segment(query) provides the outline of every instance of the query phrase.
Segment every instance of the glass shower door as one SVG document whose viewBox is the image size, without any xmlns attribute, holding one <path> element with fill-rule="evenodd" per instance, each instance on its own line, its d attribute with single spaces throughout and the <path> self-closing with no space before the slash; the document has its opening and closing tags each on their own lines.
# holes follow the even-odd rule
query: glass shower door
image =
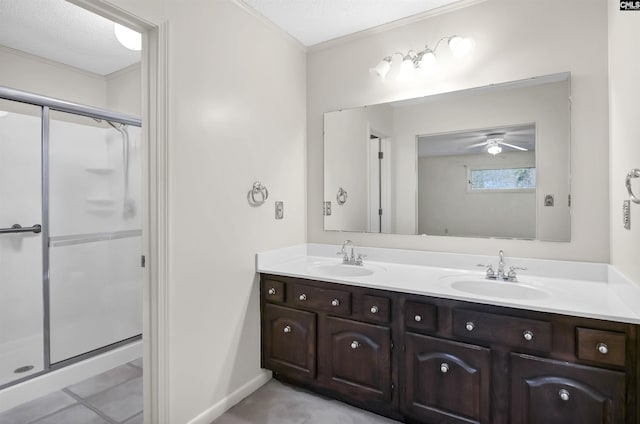
<svg viewBox="0 0 640 424">
<path fill-rule="evenodd" d="M 142 331 L 142 270 L 140 266 L 142 244 L 140 192 L 140 128 L 113 122 L 60 112 L 52 111 L 50 116 L 49 175 L 50 204 L 49 209 L 49 261 L 50 337 L 51 363 L 56 364 L 109 346 L 140 335 Z"/>
<path fill-rule="evenodd" d="M 41 371 L 45 368 L 44 340 L 43 259 L 43 234 L 36 227 L 42 224 L 41 123 L 41 107 L 0 99 L 0 229 L 0 308 L 0 386 Z"/>
</svg>

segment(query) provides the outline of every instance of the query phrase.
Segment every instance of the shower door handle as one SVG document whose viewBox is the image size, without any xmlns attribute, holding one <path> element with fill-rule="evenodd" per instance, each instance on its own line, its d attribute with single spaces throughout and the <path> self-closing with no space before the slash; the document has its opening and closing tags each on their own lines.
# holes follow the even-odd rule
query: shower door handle
<svg viewBox="0 0 640 424">
<path fill-rule="evenodd" d="M 8 228 L 0 228 L 0 234 L 16 233 L 31 232 L 35 233 L 39 233 L 42 231 L 41 227 L 42 226 L 38 224 L 31 226 L 33 227 L 23 227 L 19 224 L 14 224 L 12 227 Z"/>
</svg>

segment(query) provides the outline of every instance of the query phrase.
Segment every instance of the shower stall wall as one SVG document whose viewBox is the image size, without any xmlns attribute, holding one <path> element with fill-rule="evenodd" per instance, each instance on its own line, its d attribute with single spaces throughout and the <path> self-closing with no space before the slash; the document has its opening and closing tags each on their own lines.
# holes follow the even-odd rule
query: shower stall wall
<svg viewBox="0 0 640 424">
<path fill-rule="evenodd" d="M 0 389 L 139 339 L 142 331 L 142 270 L 140 262 L 142 249 L 140 123 L 137 118 L 0 87 Z"/>
</svg>

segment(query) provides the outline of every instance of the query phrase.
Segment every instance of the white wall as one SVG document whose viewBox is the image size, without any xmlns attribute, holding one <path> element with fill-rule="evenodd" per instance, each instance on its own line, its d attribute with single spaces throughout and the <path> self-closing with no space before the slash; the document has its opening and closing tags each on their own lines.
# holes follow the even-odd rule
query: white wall
<svg viewBox="0 0 640 424">
<path fill-rule="evenodd" d="M 305 198 L 305 150 L 306 120 L 305 52 L 298 43 L 229 0 L 203 1 L 113 0 L 115 5 L 155 24 L 169 21 L 169 180 L 170 224 L 169 262 L 170 377 L 170 423 L 187 423 L 227 396 L 263 373 L 260 368 L 259 291 L 254 259 L 255 252 L 304 242 L 306 223 Z M 270 199 L 261 207 L 251 207 L 247 201 L 247 194 L 254 180 L 260 180 L 269 189 Z M 274 221 L 274 200 L 284 201 L 284 221 Z M 317 205 L 321 204 L 323 193 L 319 191 Z"/>
<path fill-rule="evenodd" d="M 106 81 L 104 77 L 55 62 L 2 46 L 0 46 L 0 85 L 16 89 L 87 105 L 103 108 L 107 107 Z"/>
<path fill-rule="evenodd" d="M 618 2 L 609 1 L 609 52 L 610 156 L 611 230 L 611 263 L 618 269 L 636 282 L 640 283 L 640 211 L 640 205 L 631 203 L 631 230 L 625 230 L 622 225 L 621 209 L 623 200 L 628 200 L 628 195 L 624 183 L 626 175 L 632 168 L 640 168 L 640 122 L 637 115 L 640 108 L 640 78 L 640 57 L 637 53 L 640 42 L 640 12 L 618 11 Z M 635 195 L 640 196 L 640 180 L 634 179 L 633 186 Z"/>
<path fill-rule="evenodd" d="M 142 107 L 141 106 L 142 99 L 141 78 L 141 65 L 138 63 L 113 73 L 106 76 L 106 94 L 107 108 L 109 109 L 136 116 L 141 116 Z"/>
<path fill-rule="evenodd" d="M 504 152 L 496 156 L 487 154 L 423 157 L 418 159 L 418 234 L 460 236 L 531 238 L 536 238 L 536 190 L 518 190 L 494 192 L 469 192 L 467 181 L 469 169 L 530 167 L 535 165 L 535 152 Z"/>
<path fill-rule="evenodd" d="M 354 37 L 314 48 L 308 54 L 307 72 L 308 92 L 307 114 L 308 136 L 308 241 L 314 242 L 340 243 L 346 236 L 363 245 L 491 254 L 503 249 L 508 256 L 520 256 L 607 262 L 609 257 L 608 239 L 609 235 L 608 177 L 607 30 L 606 3 L 600 0 L 539 1 L 511 0 L 490 0 L 472 6 L 385 31 Z M 420 237 L 405 235 L 349 234 L 323 231 L 322 210 L 317 205 L 322 195 L 322 114 L 327 111 L 485 85 L 566 71 L 572 73 L 572 191 L 571 242 L 567 243 L 439 237 Z M 416 49 L 452 33 L 475 37 L 476 47 L 471 56 L 456 62 L 445 49 L 439 50 L 442 70 L 433 77 L 411 83 L 399 83 L 390 74 L 384 83 L 369 74 L 367 69 L 392 52 Z"/>
</svg>

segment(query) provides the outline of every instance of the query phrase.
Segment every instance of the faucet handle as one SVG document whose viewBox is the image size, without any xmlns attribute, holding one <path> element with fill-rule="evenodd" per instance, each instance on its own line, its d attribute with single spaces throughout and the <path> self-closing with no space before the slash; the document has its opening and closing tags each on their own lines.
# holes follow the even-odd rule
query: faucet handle
<svg viewBox="0 0 640 424">
<path fill-rule="evenodd" d="M 495 272 L 493 269 L 493 265 L 489 264 L 488 265 L 482 264 L 477 264 L 476 266 L 482 267 L 486 267 L 486 278 L 495 278 Z"/>
<path fill-rule="evenodd" d="M 525 267 L 521 267 L 511 266 L 509 268 L 509 273 L 508 271 L 507 277 L 509 280 L 510 281 L 516 281 L 516 276 L 517 278 L 516 271 L 517 270 L 526 270 L 529 268 Z"/>
<path fill-rule="evenodd" d="M 362 265 L 363 263 L 363 259 L 367 257 L 367 255 L 362 254 L 358 254 L 356 259 L 355 260 L 355 264 L 358 265 Z"/>
</svg>

